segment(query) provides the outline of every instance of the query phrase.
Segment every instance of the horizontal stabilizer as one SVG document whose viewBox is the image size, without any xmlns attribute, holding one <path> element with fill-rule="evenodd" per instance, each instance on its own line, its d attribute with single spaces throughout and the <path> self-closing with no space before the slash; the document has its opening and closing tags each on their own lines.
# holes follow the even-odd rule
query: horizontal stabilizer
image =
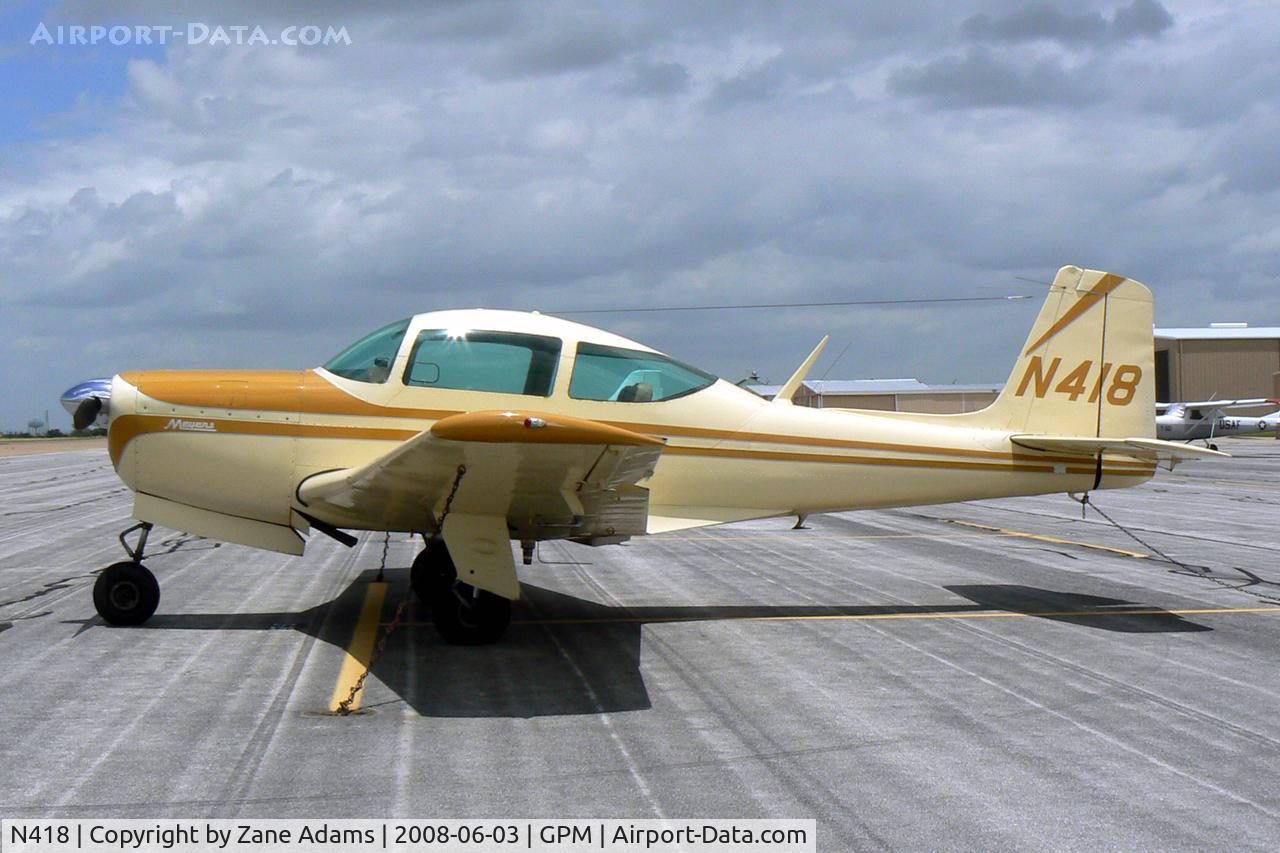
<svg viewBox="0 0 1280 853">
<path fill-rule="evenodd" d="M 1091 454 L 1106 451 L 1121 453 L 1135 457 L 1175 462 L 1214 457 L 1229 457 L 1230 454 L 1181 443 L 1148 438 L 1106 438 L 1024 435 L 1015 435 L 1010 438 L 1014 444 L 1029 449 L 1072 453 Z"/>
</svg>

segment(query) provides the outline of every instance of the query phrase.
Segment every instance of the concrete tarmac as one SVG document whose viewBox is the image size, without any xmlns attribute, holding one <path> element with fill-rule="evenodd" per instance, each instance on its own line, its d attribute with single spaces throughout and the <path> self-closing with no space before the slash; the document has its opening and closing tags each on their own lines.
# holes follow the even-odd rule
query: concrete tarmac
<svg viewBox="0 0 1280 853">
<path fill-rule="evenodd" d="M 784 519 L 672 534 L 601 549 L 550 543 L 522 573 L 524 593 L 504 642 L 480 649 L 445 646 L 422 605 L 411 601 L 359 698 L 362 712 L 343 718 L 328 713 L 407 593 L 407 568 L 418 546 L 403 534 L 389 538 L 384 587 L 375 581 L 385 541 L 375 533 L 350 550 L 319 536 L 302 559 L 261 552 L 156 529 L 146 561 L 162 584 L 160 610 L 144 627 L 112 629 L 95 616 L 90 594 L 96 571 L 124 557 L 115 536 L 130 523 L 131 500 L 101 450 L 0 458 L 0 817 L 546 817 L 816 818 L 820 849 L 1273 850 L 1280 821 L 1280 442 L 1223 440 L 1236 459 L 1186 464 L 1135 490 L 1096 493 L 1096 507 L 1130 529 L 1138 541 L 1062 495 L 814 517 L 798 532 Z"/>
</svg>

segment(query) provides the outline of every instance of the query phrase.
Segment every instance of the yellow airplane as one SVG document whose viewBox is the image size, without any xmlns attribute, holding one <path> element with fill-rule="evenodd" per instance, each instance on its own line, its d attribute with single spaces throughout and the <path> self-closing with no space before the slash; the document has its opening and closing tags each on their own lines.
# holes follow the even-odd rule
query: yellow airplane
<svg viewBox="0 0 1280 853">
<path fill-rule="evenodd" d="M 1152 297 L 1145 285 L 1117 275 L 1065 266 L 1060 270 L 1001 396 L 982 412 L 952 415 L 807 408 L 790 403 L 825 339 L 771 401 L 616 334 L 536 313 L 480 310 L 429 312 L 385 326 L 345 349 L 322 367 L 304 371 L 144 371 L 123 373 L 76 405 L 77 423 L 109 418 L 109 454 L 119 476 L 136 494 L 132 513 L 141 522 L 119 535 L 129 559 L 102 570 L 94 587 L 95 608 L 109 624 L 136 625 L 151 617 L 160 599 L 157 581 L 142 564 L 147 534 L 155 524 L 219 540 L 301 556 L 313 529 L 353 545 L 345 530 L 421 532 L 428 545 L 413 563 L 410 580 L 446 641 L 468 644 L 492 642 L 503 634 L 520 589 L 511 541 L 519 541 L 526 566 L 538 541 L 560 539 L 601 546 L 637 536 L 751 519 L 1024 495 L 1134 486 L 1151 478 L 1158 462 L 1224 454 L 1154 439 Z"/>
</svg>

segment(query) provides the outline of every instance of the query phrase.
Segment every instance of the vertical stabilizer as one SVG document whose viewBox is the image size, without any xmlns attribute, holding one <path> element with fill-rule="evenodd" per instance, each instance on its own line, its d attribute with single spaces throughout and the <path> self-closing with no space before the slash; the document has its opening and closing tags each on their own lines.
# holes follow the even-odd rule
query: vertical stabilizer
<svg viewBox="0 0 1280 853">
<path fill-rule="evenodd" d="M 1119 275 L 1067 266 L 1058 271 L 1043 308 L 1000 396 L 989 408 L 972 416 L 975 424 L 1019 433 L 1061 436 L 1142 438 L 1155 436 L 1154 407 L 1153 299 L 1145 285 Z"/>
</svg>

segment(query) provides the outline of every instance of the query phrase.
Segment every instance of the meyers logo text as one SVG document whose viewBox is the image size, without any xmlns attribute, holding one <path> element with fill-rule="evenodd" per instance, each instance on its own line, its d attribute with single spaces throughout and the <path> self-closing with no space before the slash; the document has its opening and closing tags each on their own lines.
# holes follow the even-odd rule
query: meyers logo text
<svg viewBox="0 0 1280 853">
<path fill-rule="evenodd" d="M 189 420 L 178 418 L 171 418 L 164 427 L 165 430 L 212 432 L 217 432 L 216 424 L 211 421 L 205 421 Z"/>
</svg>

